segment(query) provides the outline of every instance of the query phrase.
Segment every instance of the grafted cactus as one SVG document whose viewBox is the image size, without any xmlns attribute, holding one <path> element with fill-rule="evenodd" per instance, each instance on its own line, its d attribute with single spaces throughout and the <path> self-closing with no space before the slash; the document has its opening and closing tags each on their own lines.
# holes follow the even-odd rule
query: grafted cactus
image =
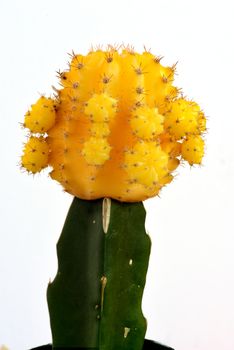
<svg viewBox="0 0 234 350">
<path fill-rule="evenodd" d="M 206 119 L 198 104 L 183 97 L 179 88 L 173 85 L 175 66 L 165 67 L 160 63 L 161 59 L 146 51 L 140 54 L 126 47 L 119 50 L 109 45 L 107 50 L 92 50 L 86 56 L 72 54 L 68 70 L 58 73 L 61 87 L 52 99 L 42 95 L 25 115 L 24 126 L 31 132 L 23 151 L 21 164 L 28 172 L 35 174 L 50 165 L 50 176 L 61 184 L 65 190 L 75 196 L 58 243 L 58 272 L 56 278 L 48 287 L 48 299 L 54 348 L 93 348 L 103 350 L 142 349 L 146 327 L 146 323 L 141 310 L 141 300 L 144 287 L 150 251 L 150 240 L 144 229 L 145 214 L 141 201 L 158 194 L 162 187 L 172 181 L 174 172 L 178 165 L 185 160 L 191 165 L 201 163 L 204 152 L 203 134 L 206 129 Z"/>
</svg>

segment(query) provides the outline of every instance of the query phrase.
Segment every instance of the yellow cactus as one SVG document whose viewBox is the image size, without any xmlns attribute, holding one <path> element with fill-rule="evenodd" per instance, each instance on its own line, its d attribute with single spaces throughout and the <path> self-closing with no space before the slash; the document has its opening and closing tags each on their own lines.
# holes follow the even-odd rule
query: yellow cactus
<svg viewBox="0 0 234 350">
<path fill-rule="evenodd" d="M 165 67 L 160 62 L 160 58 L 146 51 L 141 54 L 127 48 L 119 50 L 109 46 L 106 50 L 91 50 L 86 56 L 73 54 L 68 70 L 59 74 L 61 88 L 54 99 L 41 97 L 25 115 L 24 125 L 32 134 L 24 149 L 22 160 L 22 165 L 28 172 L 37 173 L 47 166 L 52 166 L 51 177 L 61 183 L 65 190 L 79 198 L 90 199 L 109 197 L 124 201 L 141 201 L 158 194 L 161 188 L 173 179 L 173 172 L 184 158 L 191 165 L 201 163 L 204 152 L 204 143 L 202 135 L 206 129 L 206 118 L 197 103 L 184 99 L 178 88 L 173 85 L 175 66 Z"/>
</svg>

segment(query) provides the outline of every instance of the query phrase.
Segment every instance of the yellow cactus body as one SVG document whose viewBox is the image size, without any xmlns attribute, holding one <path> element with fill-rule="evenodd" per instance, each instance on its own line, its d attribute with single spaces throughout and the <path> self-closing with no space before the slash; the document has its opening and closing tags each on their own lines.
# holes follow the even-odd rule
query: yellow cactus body
<svg viewBox="0 0 234 350">
<path fill-rule="evenodd" d="M 182 157 L 191 164 L 200 164 L 204 151 L 202 135 L 206 128 L 206 120 L 198 105 L 194 102 L 185 100 L 179 93 L 179 89 L 173 86 L 174 67 L 165 67 L 160 63 L 160 59 L 147 52 L 140 54 L 126 48 L 120 51 L 110 47 L 105 51 L 99 50 L 90 52 L 85 56 L 74 54 L 68 70 L 59 74 L 61 87 L 55 102 L 51 99 L 39 100 L 26 115 L 24 125 L 33 133 L 47 133 L 46 138 L 38 137 L 39 142 L 48 145 L 47 157 L 37 162 L 31 160 L 30 147 L 25 146 L 22 164 L 27 170 L 34 173 L 49 165 L 53 168 L 50 174 L 52 178 L 60 182 L 66 191 L 80 198 L 89 199 L 109 197 L 124 201 L 140 201 L 158 194 L 161 188 L 173 179 L 173 172 L 178 166 Z"/>
</svg>

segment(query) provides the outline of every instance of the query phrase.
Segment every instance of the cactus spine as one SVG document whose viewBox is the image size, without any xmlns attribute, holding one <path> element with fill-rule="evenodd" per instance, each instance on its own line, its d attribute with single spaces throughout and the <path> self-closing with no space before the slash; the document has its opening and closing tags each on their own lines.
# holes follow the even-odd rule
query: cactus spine
<svg viewBox="0 0 234 350">
<path fill-rule="evenodd" d="M 47 294 L 54 348 L 88 348 L 104 350 L 142 350 L 146 328 L 146 321 L 142 313 L 141 304 L 150 251 L 150 240 L 144 229 L 145 211 L 142 203 L 123 203 L 109 199 L 90 201 L 74 198 L 65 223 L 62 233 L 57 245 L 58 261 L 58 271 L 54 281 L 49 284 Z"/>
</svg>

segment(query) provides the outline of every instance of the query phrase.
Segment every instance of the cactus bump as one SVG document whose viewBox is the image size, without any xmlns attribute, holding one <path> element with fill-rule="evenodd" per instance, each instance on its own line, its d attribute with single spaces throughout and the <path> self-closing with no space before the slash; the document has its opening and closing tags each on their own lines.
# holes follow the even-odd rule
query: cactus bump
<svg viewBox="0 0 234 350">
<path fill-rule="evenodd" d="M 110 45 L 105 49 L 93 49 L 86 55 L 71 53 L 67 71 L 58 71 L 59 88 L 55 88 L 52 97 L 41 96 L 26 113 L 23 125 L 27 130 L 29 135 L 21 157 L 21 165 L 28 173 L 35 174 L 48 167 L 50 177 L 60 183 L 65 191 L 74 196 L 62 233 L 57 245 L 58 261 L 58 272 L 53 282 L 49 284 L 47 294 L 54 349 L 63 348 L 76 348 L 108 350 L 142 350 L 146 328 L 146 321 L 142 313 L 141 304 L 150 253 L 150 240 L 144 229 L 145 213 L 142 201 L 159 194 L 162 188 L 171 182 L 179 165 L 186 162 L 191 166 L 201 164 L 204 153 L 204 135 L 206 131 L 206 117 L 197 103 L 184 97 L 180 89 L 174 85 L 175 65 L 163 66 L 159 57 L 146 50 L 141 53 L 135 52 L 132 47 L 114 47 Z"/>
</svg>

